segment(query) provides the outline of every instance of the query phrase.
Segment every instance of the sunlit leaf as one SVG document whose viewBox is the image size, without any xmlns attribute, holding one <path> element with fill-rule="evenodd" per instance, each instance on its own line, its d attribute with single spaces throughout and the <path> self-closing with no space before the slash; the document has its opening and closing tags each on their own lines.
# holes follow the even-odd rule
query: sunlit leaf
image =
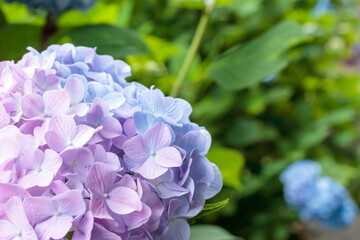
<svg viewBox="0 0 360 240">
<path fill-rule="evenodd" d="M 102 1 L 98 1 L 94 8 L 92 8 L 88 11 L 84 13 L 85 12 L 79 11 L 67 11 L 60 17 L 59 22 L 59 26 L 80 26 L 92 24 L 114 24 L 117 20 L 119 10 L 121 6 L 120 1 L 112 3 L 103 3 Z"/>
<path fill-rule="evenodd" d="M 244 164 L 244 159 L 241 153 L 235 150 L 227 148 L 221 147 L 211 149 L 207 156 L 209 160 L 215 163 L 219 168 L 222 174 L 224 184 L 233 187 L 237 189 L 241 189 L 240 174 Z"/>
<path fill-rule="evenodd" d="M 154 57 L 159 61 L 162 62 L 168 60 L 172 55 L 176 54 L 179 50 L 177 46 L 166 40 L 153 36 L 149 35 L 145 35 L 144 40 L 145 42 L 152 51 L 154 53 Z"/>
<path fill-rule="evenodd" d="M 338 125 L 344 123 L 349 122 L 355 119 L 356 114 L 356 110 L 355 109 L 347 108 L 341 108 L 328 112 L 323 118 L 319 119 L 316 123 L 319 125 Z"/>
<path fill-rule="evenodd" d="M 257 38 L 247 43 L 236 46 L 221 55 L 213 64 L 209 70 L 209 76 L 215 80 L 220 86 L 234 90 L 239 90 L 257 83 L 267 77 L 280 71 L 287 66 L 288 62 L 285 52 L 295 45 L 304 40 L 306 36 L 303 32 L 301 26 L 294 22 L 288 21 L 284 21 L 275 26 Z"/>
</svg>

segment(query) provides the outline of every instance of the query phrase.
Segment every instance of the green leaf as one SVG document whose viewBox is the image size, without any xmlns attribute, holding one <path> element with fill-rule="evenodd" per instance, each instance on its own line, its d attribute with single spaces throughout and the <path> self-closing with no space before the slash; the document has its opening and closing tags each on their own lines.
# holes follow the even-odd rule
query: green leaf
<svg viewBox="0 0 360 240">
<path fill-rule="evenodd" d="M 164 62 L 179 51 L 178 47 L 170 42 L 164 39 L 162 39 L 158 37 L 150 35 L 144 35 L 144 40 L 147 45 L 152 51 L 154 54 L 155 59 L 161 62 Z"/>
<path fill-rule="evenodd" d="M 211 95 L 206 96 L 197 103 L 193 105 L 193 109 L 192 118 L 196 120 L 195 122 L 200 123 L 204 123 L 204 125 L 210 122 L 214 122 L 224 115 L 230 110 L 233 105 L 235 99 L 233 93 L 225 90 L 221 88 L 217 88 L 215 92 Z"/>
<path fill-rule="evenodd" d="M 225 200 L 215 203 L 205 204 L 202 210 L 198 215 L 191 219 L 189 221 L 190 224 L 194 223 L 195 221 L 196 220 L 204 216 L 218 211 L 223 208 L 229 203 L 229 199 L 225 199 Z"/>
<path fill-rule="evenodd" d="M 62 14 L 58 22 L 58 26 L 80 26 L 98 24 L 112 24 L 116 23 L 118 16 L 119 11 L 122 7 L 122 1 L 118 1 L 111 3 L 105 3 L 102 1 L 98 1 L 94 7 L 90 9 L 86 12 L 78 11 L 67 11 Z"/>
<path fill-rule="evenodd" d="M 67 239 L 71 240 L 73 236 L 74 232 L 70 232 L 64 237 Z"/>
<path fill-rule="evenodd" d="M 301 26 L 295 22 L 287 21 L 283 21 L 272 28 L 257 38 L 247 43 L 233 47 L 223 54 L 210 66 L 208 75 L 216 81 L 221 86 L 228 89 L 237 90 L 245 88 L 255 84 L 267 77 L 280 71 L 286 67 L 288 63 L 285 52 L 295 45 L 304 40 L 306 36 L 303 32 Z"/>
<path fill-rule="evenodd" d="M 300 129 L 297 136 L 296 143 L 297 147 L 303 149 L 307 149 L 315 146 L 319 144 L 325 140 L 330 134 L 330 130 L 328 126 L 324 125 L 325 126 L 312 127 L 314 126 L 308 127 L 304 129 Z"/>
<path fill-rule="evenodd" d="M 245 119 L 238 121 L 231 127 L 226 134 L 226 139 L 227 143 L 233 146 L 239 147 L 246 146 L 254 144 L 265 141 L 270 141 L 274 140 L 278 138 L 278 134 L 277 129 L 258 120 L 254 119 Z"/>
<path fill-rule="evenodd" d="M 355 119 L 356 115 L 356 110 L 351 108 L 341 108 L 339 109 L 338 109 L 328 112 L 326 116 L 318 120 L 317 121 L 318 126 L 325 125 L 327 125 L 334 126 L 353 121 Z"/>
<path fill-rule="evenodd" d="M 357 167 L 335 161 L 332 157 L 325 157 L 319 160 L 322 167 L 322 174 L 326 176 L 329 176 L 335 179 L 345 186 L 349 185 L 352 180 L 359 178 L 359 172 Z"/>
<path fill-rule="evenodd" d="M 115 58 L 123 58 L 129 55 L 143 54 L 150 53 L 149 49 L 142 40 L 135 32 L 131 30 L 126 28 L 107 25 L 91 25 L 73 29 L 69 34 L 70 39 L 72 40 L 75 45 L 79 45 L 91 47 L 97 47 L 97 52 L 100 54 L 106 54 L 111 55 Z"/>
<path fill-rule="evenodd" d="M 251 195 L 255 193 L 261 189 L 266 188 L 269 183 L 271 180 L 279 175 L 291 161 L 291 159 L 285 159 L 283 160 L 279 160 L 275 162 L 266 165 L 260 174 L 251 176 L 246 182 L 245 180 L 244 186 L 241 191 L 241 196 L 244 198 Z"/>
<path fill-rule="evenodd" d="M 218 226 L 214 225 L 203 224 L 201 225 L 195 225 L 191 227 L 191 231 L 190 240 L 240 240 L 241 238 L 234 236 L 226 230 Z"/>
<path fill-rule="evenodd" d="M 26 5 L 16 2 L 10 4 L 3 2 L 5 1 L 0 1 L 0 7 L 3 14 L 5 18 L 9 24 L 25 24 L 42 26 L 43 25 L 45 21 L 44 17 L 40 15 L 36 15 L 27 10 L 27 9 Z"/>
<path fill-rule="evenodd" d="M 235 150 L 227 148 L 221 147 L 211 149 L 207 156 L 209 160 L 216 164 L 219 168 L 222 174 L 224 184 L 228 186 L 233 187 L 239 190 L 241 189 L 242 185 L 240 181 L 240 174 L 244 164 L 244 159 L 241 153 Z"/>
<path fill-rule="evenodd" d="M 0 60 L 20 60 L 23 54 L 27 52 L 26 48 L 29 46 L 36 48 L 38 48 L 41 30 L 41 28 L 37 26 L 21 24 L 12 24 L 4 27 L 0 29 Z"/>
<path fill-rule="evenodd" d="M 229 203 L 229 199 L 225 199 L 225 200 L 215 203 L 205 204 L 203 210 L 203 211 L 207 211 L 214 212 L 219 210 L 225 206 Z"/>
<path fill-rule="evenodd" d="M 272 104 L 287 100 L 293 95 L 293 88 L 288 86 L 277 86 L 265 92 L 266 104 Z"/>
</svg>

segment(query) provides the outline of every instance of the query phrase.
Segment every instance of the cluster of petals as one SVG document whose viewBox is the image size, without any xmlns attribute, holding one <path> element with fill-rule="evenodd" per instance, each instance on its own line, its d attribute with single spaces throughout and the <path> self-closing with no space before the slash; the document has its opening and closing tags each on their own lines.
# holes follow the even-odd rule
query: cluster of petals
<svg viewBox="0 0 360 240">
<path fill-rule="evenodd" d="M 222 179 L 219 169 L 205 157 L 211 144 L 210 134 L 202 127 L 190 122 L 191 106 L 184 100 L 164 96 L 160 90 L 146 87 L 136 82 L 129 83 L 125 79 L 131 75 L 130 67 L 122 61 L 96 54 L 96 49 L 65 44 L 51 46 L 41 53 L 31 48 L 18 63 L 10 61 L 0 63 L 0 239 L 65 239 L 71 235 L 73 240 L 104 239 L 163 239 L 186 240 L 191 235 L 188 220 L 199 213 L 207 200 L 219 192 L 222 186 Z"/>
<path fill-rule="evenodd" d="M 39 9 L 43 9 L 57 16 L 66 11 L 72 9 L 85 11 L 92 7 L 97 1 L 98 0 L 6 0 L 4 1 L 10 3 L 14 2 L 18 2 L 21 3 L 26 4 L 28 8 L 34 10 Z"/>
<path fill-rule="evenodd" d="M 344 227 L 354 222 L 358 213 L 358 209 L 355 203 L 351 198 L 346 188 L 328 176 L 320 176 L 321 172 L 321 166 L 316 162 L 309 160 L 301 160 L 292 164 L 285 169 L 281 175 L 280 179 L 284 185 L 284 197 L 289 206 L 299 211 L 301 219 L 305 221 L 314 220 L 326 227 L 331 228 L 335 228 Z"/>
</svg>

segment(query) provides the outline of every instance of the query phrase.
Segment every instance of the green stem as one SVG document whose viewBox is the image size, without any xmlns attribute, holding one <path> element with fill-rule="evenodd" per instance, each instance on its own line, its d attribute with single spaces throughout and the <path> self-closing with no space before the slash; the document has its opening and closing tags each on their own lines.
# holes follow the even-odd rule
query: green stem
<svg viewBox="0 0 360 240">
<path fill-rule="evenodd" d="M 40 42 L 40 51 L 42 51 L 46 49 L 50 38 L 57 30 L 58 29 L 56 20 L 57 21 L 56 17 L 49 13 L 46 19 L 46 23 L 44 27 L 43 28 L 41 37 Z"/>
<path fill-rule="evenodd" d="M 205 30 L 210 18 L 210 16 L 215 6 L 217 0 L 213 0 L 211 4 L 208 5 L 203 13 L 199 22 L 194 36 L 184 61 L 181 67 L 180 71 L 174 84 L 171 91 L 171 96 L 176 97 L 177 97 L 180 91 L 180 89 L 187 75 L 190 68 L 192 62 L 199 48 L 202 39 L 205 32 Z"/>
</svg>

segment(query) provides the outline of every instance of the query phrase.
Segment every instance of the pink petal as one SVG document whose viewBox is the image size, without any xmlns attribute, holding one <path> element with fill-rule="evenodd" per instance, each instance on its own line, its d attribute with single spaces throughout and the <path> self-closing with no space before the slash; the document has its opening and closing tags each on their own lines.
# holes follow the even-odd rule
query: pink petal
<svg viewBox="0 0 360 240">
<path fill-rule="evenodd" d="M 123 134 L 123 135 L 117 137 L 113 139 L 112 138 L 113 146 L 114 144 L 117 148 L 122 149 L 123 149 L 123 145 L 128 139 L 129 141 L 129 137 L 127 137 L 127 136 Z"/>
<path fill-rule="evenodd" d="M 102 226 L 100 224 L 96 224 L 95 222 L 92 232 L 91 236 L 93 240 L 94 239 L 115 240 L 121 240 L 123 239 L 119 236 L 107 230 Z"/>
<path fill-rule="evenodd" d="M 18 235 L 18 230 L 13 224 L 8 221 L 1 219 L 0 220 L 0 233 L 1 239 L 6 240 L 11 240 Z"/>
<path fill-rule="evenodd" d="M 36 144 L 38 144 L 41 146 L 46 144 L 45 138 L 45 134 L 48 129 L 48 127 L 50 119 L 48 118 L 47 118 L 42 122 L 36 121 L 36 125 L 34 126 L 33 133 L 34 136 L 36 141 Z M 31 134 L 31 133 L 32 132 L 28 133 Z M 29 128 L 28 130 L 30 130 Z"/>
<path fill-rule="evenodd" d="M 28 148 L 24 149 L 17 163 L 23 168 L 27 170 L 37 169 L 37 168 L 41 166 L 44 160 L 44 154 L 41 150 L 33 148 Z"/>
<path fill-rule="evenodd" d="M 107 209 L 105 198 L 101 195 L 94 193 L 92 193 L 90 203 L 90 209 L 92 213 L 95 218 L 106 219 L 113 219 Z"/>
<path fill-rule="evenodd" d="M 152 211 L 151 210 L 148 206 L 143 203 L 142 204 L 142 210 L 140 211 L 136 211 L 129 214 L 123 216 L 123 219 L 125 223 L 128 227 L 129 229 L 127 230 L 131 230 L 141 226 L 141 225 L 146 223 L 149 219 L 151 215 Z"/>
<path fill-rule="evenodd" d="M 85 116 L 88 111 L 89 108 L 87 104 L 85 103 L 80 103 L 70 107 L 67 113 L 69 115 L 76 115 L 80 117 L 81 117 Z"/>
<path fill-rule="evenodd" d="M 61 115 L 66 113 L 70 105 L 70 97 L 68 93 L 66 91 L 62 90 L 49 90 L 44 93 L 43 98 L 45 106 L 44 111 L 46 115 L 50 116 Z"/>
<path fill-rule="evenodd" d="M 0 139 L 0 164 L 4 163 L 5 161 L 10 160 L 15 158 L 19 155 L 20 151 L 20 147 L 18 143 L 14 140 L 10 139 Z"/>
<path fill-rule="evenodd" d="M 56 202 L 50 198 L 46 197 L 30 197 L 24 200 L 24 208 L 30 222 L 35 224 L 39 223 L 52 216 L 57 210 L 58 206 Z"/>
<path fill-rule="evenodd" d="M 154 151 L 158 151 L 157 150 L 170 145 L 171 141 L 171 134 L 169 129 L 166 124 L 162 123 L 158 123 L 154 125 L 154 126 L 147 130 L 147 131 L 144 135 L 144 142 L 146 146 L 150 149 Z"/>
<path fill-rule="evenodd" d="M 101 124 L 102 120 L 110 114 L 109 111 L 109 107 L 108 105 L 103 99 L 99 98 L 95 98 L 95 99 L 90 108 L 86 116 L 86 119 L 89 123 L 94 124 Z"/>
<path fill-rule="evenodd" d="M 45 170 L 41 170 L 41 172 L 39 172 L 34 180 L 37 186 L 41 187 L 45 187 L 49 186 L 52 181 L 54 177 L 54 175 L 51 171 Z"/>
<path fill-rule="evenodd" d="M 47 170 L 49 171 L 55 176 L 59 169 L 62 164 L 62 160 L 60 156 L 54 151 L 46 148 L 45 153 L 44 161 L 41 167 L 43 170 Z"/>
<path fill-rule="evenodd" d="M 145 146 L 142 136 L 135 136 L 124 143 L 123 146 L 125 154 L 133 161 L 137 162 L 141 162 L 145 161 L 148 157 L 150 153 L 149 149 Z"/>
<path fill-rule="evenodd" d="M 124 131 L 127 136 L 130 137 L 134 136 L 136 133 L 136 129 L 133 119 L 127 119 L 124 123 Z"/>
<path fill-rule="evenodd" d="M 80 175 L 86 176 L 88 171 L 88 167 L 94 162 L 94 159 L 90 150 L 86 148 L 82 148 L 78 149 L 69 149 L 61 153 L 61 159 L 62 157 L 64 163 L 62 169 L 62 174 L 77 173 L 82 174 Z"/>
<path fill-rule="evenodd" d="M 72 240 L 84 240 L 91 239 L 91 232 L 93 228 L 94 223 L 94 219 L 90 211 L 88 211 L 83 218 L 82 217 L 82 216 L 77 219 L 81 218 L 82 218 L 77 224 L 74 220 L 73 226 L 74 225 L 78 228 L 74 230 L 74 234 L 73 235 Z"/>
<path fill-rule="evenodd" d="M 35 240 L 38 238 L 37 237 L 34 230 L 29 223 L 28 219 L 25 213 L 22 200 L 21 199 L 17 197 L 12 197 L 5 205 L 5 211 L 8 218 L 21 232 L 22 233 L 22 237 L 29 240 Z"/>
<path fill-rule="evenodd" d="M 169 167 L 167 168 L 174 167 L 178 167 L 182 165 L 182 158 L 179 151 L 176 148 L 172 147 L 165 147 L 156 152 L 155 159 L 157 164 L 158 164 L 163 167 Z"/>
<path fill-rule="evenodd" d="M 85 211 L 86 210 L 86 206 L 80 191 L 74 190 L 70 190 L 66 192 L 58 195 L 53 198 L 57 202 L 59 206 L 59 210 L 62 214 L 74 216 L 82 215 Z"/>
<path fill-rule="evenodd" d="M 7 126 L 1 129 L 0 130 L 0 139 L 3 138 L 7 137 L 10 138 L 14 138 L 18 135 L 20 134 L 19 128 L 16 127 L 12 125 L 8 126 Z"/>
<path fill-rule="evenodd" d="M 122 127 L 119 121 L 113 117 L 110 117 L 103 119 L 102 123 L 103 129 L 99 131 L 103 137 L 110 139 L 120 136 L 122 133 Z"/>
<path fill-rule="evenodd" d="M 18 180 L 18 184 L 24 188 L 27 189 L 31 188 L 35 186 L 39 186 L 44 187 L 48 186 L 51 182 L 53 178 L 53 176 L 50 172 L 46 171 L 46 172 L 40 175 L 40 173 L 36 170 L 32 170 L 25 175 L 20 177 Z"/>
<path fill-rule="evenodd" d="M 112 167 L 115 170 L 119 170 L 121 167 L 120 161 L 118 156 L 116 154 L 109 152 L 106 153 L 106 158 L 104 162 L 105 163 Z"/>
<path fill-rule="evenodd" d="M 102 195 L 109 192 L 108 191 L 112 188 L 116 178 L 116 173 L 111 167 L 106 164 L 98 162 L 98 163 L 93 164 L 93 165 L 90 170 L 86 180 L 86 185 L 90 190 L 92 193 L 96 193 Z"/>
<path fill-rule="evenodd" d="M 40 240 L 47 240 L 50 238 L 56 239 L 60 239 L 64 237 L 67 234 L 71 227 L 73 218 L 71 216 L 65 215 L 61 215 L 63 216 L 54 216 L 47 220 L 40 223 L 36 225 L 35 229 L 40 238 Z"/>
<path fill-rule="evenodd" d="M 168 169 L 162 167 L 157 164 L 154 157 L 149 157 L 145 162 L 131 169 L 132 170 L 139 173 L 144 177 L 148 179 L 154 179 L 160 176 L 165 173 Z"/>
<path fill-rule="evenodd" d="M 63 181 L 59 180 L 56 180 L 52 182 L 49 187 L 53 193 L 55 193 L 57 195 L 64 193 L 70 190 Z"/>
<path fill-rule="evenodd" d="M 26 118 L 31 118 L 38 117 L 43 115 L 45 106 L 44 107 L 44 102 L 41 96 L 37 94 L 33 93 L 32 93 L 23 97 L 21 101 L 21 108 L 23 113 Z"/>
<path fill-rule="evenodd" d="M 72 142 L 73 146 L 77 147 L 81 147 L 85 145 L 91 138 L 94 134 L 95 133 L 95 129 L 85 125 L 80 125 L 76 127 L 76 131 L 73 140 L 72 138 Z"/>
<path fill-rule="evenodd" d="M 21 198 L 22 199 L 23 199 L 30 196 L 30 194 L 25 190 L 21 187 L 17 185 L 10 184 L 4 183 L 0 183 L 0 203 L 4 203 L 6 202 L 12 197 L 16 196 Z"/>
<path fill-rule="evenodd" d="M 48 146 L 53 150 L 57 152 L 61 152 L 62 151 L 67 147 L 68 147 L 68 142 L 61 136 L 57 133 L 53 131 L 48 131 L 50 132 L 46 132 L 45 136 L 45 140 Z"/>
<path fill-rule="evenodd" d="M 6 111 L 2 103 L 0 101 L 0 129 L 6 126 L 10 123 L 10 117 Z"/>
<path fill-rule="evenodd" d="M 63 193 L 55 196 L 53 199 L 57 202 L 59 206 L 58 211 L 60 211 L 62 215 L 64 215 L 77 216 L 85 213 L 86 208 L 84 200 L 80 192 L 76 190 L 70 190 L 68 191 Z"/>
<path fill-rule="evenodd" d="M 126 174 L 125 174 L 121 180 L 117 183 L 117 186 L 121 186 L 126 187 L 138 192 L 138 195 L 140 195 L 138 190 L 138 186 L 137 186 L 135 181 L 134 180 L 130 175 Z M 140 184 L 139 187 L 141 188 Z"/>
<path fill-rule="evenodd" d="M 57 133 L 70 143 L 76 133 L 77 130 L 75 121 L 74 121 L 73 117 L 65 115 L 61 116 L 56 116 L 52 118 L 49 124 L 49 131 L 53 131 Z"/>
<path fill-rule="evenodd" d="M 106 200 L 106 202 L 111 211 L 115 213 L 124 215 L 136 211 L 141 211 L 142 207 L 142 205 L 139 197 L 137 193 L 133 190 L 129 188 L 123 187 L 118 187 L 114 189 L 109 193 L 109 197 Z"/>
<path fill-rule="evenodd" d="M 81 80 L 73 77 L 69 79 L 68 79 L 65 85 L 64 90 L 68 92 L 70 96 L 72 104 L 79 103 L 83 100 L 85 93 L 84 85 Z"/>
</svg>

